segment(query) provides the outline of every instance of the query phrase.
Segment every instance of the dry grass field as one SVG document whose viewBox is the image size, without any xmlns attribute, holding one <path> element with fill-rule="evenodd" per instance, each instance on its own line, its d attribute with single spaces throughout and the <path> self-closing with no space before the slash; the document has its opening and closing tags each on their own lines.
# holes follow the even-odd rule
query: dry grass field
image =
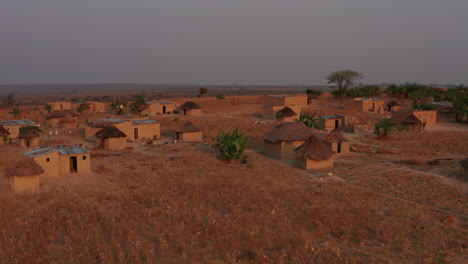
<svg viewBox="0 0 468 264">
<path fill-rule="evenodd" d="M 458 180 L 461 176 L 457 162 L 468 154 L 468 128 L 446 122 L 435 128 L 422 132 L 394 132 L 386 140 L 377 140 L 373 134 L 359 136 L 345 133 L 353 145 L 359 145 L 361 150 L 335 159 L 335 167 L 327 171 L 307 171 L 263 156 L 261 137 L 277 123 L 269 119 L 257 124 L 261 106 L 255 103 L 259 96 L 238 96 L 240 105 L 230 105 L 230 96 L 219 103 L 214 97 L 189 98 L 202 106 L 205 113 L 200 116 L 161 115 L 153 118 L 161 123 L 162 138 L 152 148 L 140 142 L 131 143 L 133 153 L 95 150 L 91 144 L 82 140 L 80 127 L 69 136 L 65 133 L 49 136 L 45 129 L 41 145 L 84 144 L 91 149 L 92 174 L 84 176 L 76 176 L 41 182 L 41 190 L 34 194 L 14 194 L 8 190 L 8 180 L 2 176 L 3 169 L 21 155 L 22 149 L 14 145 L 1 146 L 0 161 L 0 263 L 383 263 L 466 263 L 468 251 L 468 210 L 466 182 Z M 245 151 L 246 162 L 224 163 L 212 155 L 210 144 L 219 131 L 237 128 L 248 136 L 250 147 Z M 201 143 L 172 143 L 175 127 L 189 120 L 202 129 L 205 137 Z M 320 114 L 345 113 L 325 99 L 323 104 L 311 107 Z M 347 113 L 359 115 L 370 120 L 378 120 L 386 115 Z M 80 122 L 115 115 L 99 114 L 80 118 Z M 0 119 L 12 118 L 1 110 Z M 182 104 L 188 98 L 173 98 Z M 440 163 L 433 165 L 427 163 L 437 159 Z"/>
</svg>

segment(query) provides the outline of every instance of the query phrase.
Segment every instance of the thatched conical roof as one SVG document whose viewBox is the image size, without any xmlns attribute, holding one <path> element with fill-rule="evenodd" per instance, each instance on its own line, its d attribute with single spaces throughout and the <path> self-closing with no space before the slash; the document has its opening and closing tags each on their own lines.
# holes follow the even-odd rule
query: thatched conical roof
<svg viewBox="0 0 468 264">
<path fill-rule="evenodd" d="M 47 115 L 46 119 L 59 118 L 64 118 L 68 116 L 74 117 L 78 117 L 78 114 L 77 114 L 70 110 L 56 110 L 58 111 L 53 111 L 51 114 Z"/>
<path fill-rule="evenodd" d="M 201 106 L 198 104 L 192 101 L 188 101 L 186 102 L 179 107 L 180 109 L 184 110 L 201 109 Z"/>
<path fill-rule="evenodd" d="M 326 136 L 326 140 L 330 142 L 338 142 L 347 141 L 343 134 L 341 132 L 337 127 Z"/>
<path fill-rule="evenodd" d="M 31 176 L 41 174 L 45 171 L 32 159 L 24 156 L 18 161 L 13 164 L 5 170 L 5 175 L 9 177 L 14 176 Z"/>
<path fill-rule="evenodd" d="M 2 126 L 0 126 L 0 137 L 3 137 L 11 135 L 9 134 L 11 133 Z"/>
<path fill-rule="evenodd" d="M 422 123 L 417 117 L 413 115 L 409 115 L 404 121 L 401 122 L 404 124 L 409 125 L 418 124 L 422 124 Z"/>
<path fill-rule="evenodd" d="M 127 137 L 127 135 L 120 130 L 114 126 L 108 126 L 98 131 L 95 135 L 96 137 L 101 139 L 116 138 Z"/>
<path fill-rule="evenodd" d="M 199 128 L 192 123 L 190 122 L 188 122 L 180 126 L 175 129 L 175 132 L 181 133 L 186 132 L 197 132 L 201 131 L 200 128 Z"/>
<path fill-rule="evenodd" d="M 73 123 L 77 122 L 77 121 L 76 117 L 75 119 L 73 115 L 65 115 L 65 117 L 60 121 L 63 123 Z"/>
<path fill-rule="evenodd" d="M 400 106 L 401 104 L 395 101 L 392 101 L 388 103 L 387 106 Z"/>
<path fill-rule="evenodd" d="M 285 117 L 289 117 L 297 115 L 297 113 L 296 113 L 289 107 L 285 107 L 283 108 L 276 113 L 279 114 L 280 114 Z"/>
<path fill-rule="evenodd" d="M 301 122 L 288 122 L 282 123 L 277 125 L 268 132 L 262 139 L 272 142 L 288 141 L 304 141 L 308 139 L 313 133 L 312 129 L 306 126 Z"/>
<path fill-rule="evenodd" d="M 298 152 L 302 154 L 304 158 L 306 158 L 319 161 L 324 160 L 330 159 L 333 155 L 334 153 L 330 146 L 326 144 L 315 136 L 311 135 L 302 145 L 295 149 L 295 152 Z"/>
</svg>

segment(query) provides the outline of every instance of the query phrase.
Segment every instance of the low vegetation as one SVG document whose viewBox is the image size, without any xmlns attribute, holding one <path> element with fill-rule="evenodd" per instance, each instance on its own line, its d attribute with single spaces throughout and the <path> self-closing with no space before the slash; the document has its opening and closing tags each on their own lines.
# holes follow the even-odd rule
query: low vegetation
<svg viewBox="0 0 468 264">
<path fill-rule="evenodd" d="M 315 110 L 313 113 L 309 112 L 302 112 L 300 113 L 298 121 L 304 123 L 304 125 L 305 125 L 310 128 L 318 128 L 318 120 L 320 119 L 316 118 L 316 116 L 317 112 Z"/>
<path fill-rule="evenodd" d="M 233 159 L 236 160 L 240 159 L 244 151 L 248 147 L 247 138 L 243 133 L 239 133 L 238 128 L 228 132 L 221 131 L 216 138 L 212 139 L 216 142 L 213 146 L 220 152 L 223 159 L 228 162 Z"/>
</svg>

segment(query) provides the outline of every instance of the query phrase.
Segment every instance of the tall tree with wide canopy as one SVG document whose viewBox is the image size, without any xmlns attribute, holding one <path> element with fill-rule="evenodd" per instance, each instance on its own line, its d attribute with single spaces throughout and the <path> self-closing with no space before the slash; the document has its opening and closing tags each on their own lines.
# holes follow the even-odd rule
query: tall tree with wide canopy
<svg viewBox="0 0 468 264">
<path fill-rule="evenodd" d="M 340 98 L 340 100 L 342 100 L 344 96 L 345 92 L 348 88 L 349 86 L 353 85 L 354 81 L 361 79 L 364 77 L 361 73 L 351 70 L 340 70 L 342 71 L 337 71 L 333 72 L 326 77 L 328 83 L 335 83 L 337 86 L 337 94 Z"/>
</svg>

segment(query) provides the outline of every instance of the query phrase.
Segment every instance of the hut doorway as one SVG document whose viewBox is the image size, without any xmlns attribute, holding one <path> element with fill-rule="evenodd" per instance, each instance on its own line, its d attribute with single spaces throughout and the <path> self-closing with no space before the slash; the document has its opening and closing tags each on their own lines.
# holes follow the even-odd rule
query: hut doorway
<svg viewBox="0 0 468 264">
<path fill-rule="evenodd" d="M 375 111 L 375 103 L 372 103 L 372 107 L 371 111 Z"/>
<path fill-rule="evenodd" d="M 179 140 L 180 138 L 180 133 L 177 132 L 176 135 L 176 140 Z"/>
<path fill-rule="evenodd" d="M 339 126 L 339 120 L 335 120 L 335 128 L 338 128 Z"/>
<path fill-rule="evenodd" d="M 337 153 L 341 153 L 342 145 L 341 147 L 341 142 L 338 142 L 337 145 Z"/>
<path fill-rule="evenodd" d="M 163 111 L 162 109 L 163 114 L 166 114 L 166 106 L 163 106 Z"/>
<path fill-rule="evenodd" d="M 186 110 L 184 108 L 183 113 L 185 116 L 186 114 Z"/>
<path fill-rule="evenodd" d="M 134 140 L 139 139 L 139 133 L 138 128 L 134 128 L 134 137 L 136 139 Z"/>
<path fill-rule="evenodd" d="M 70 173 L 77 173 L 78 169 L 77 168 L 77 157 L 70 157 Z"/>
</svg>

